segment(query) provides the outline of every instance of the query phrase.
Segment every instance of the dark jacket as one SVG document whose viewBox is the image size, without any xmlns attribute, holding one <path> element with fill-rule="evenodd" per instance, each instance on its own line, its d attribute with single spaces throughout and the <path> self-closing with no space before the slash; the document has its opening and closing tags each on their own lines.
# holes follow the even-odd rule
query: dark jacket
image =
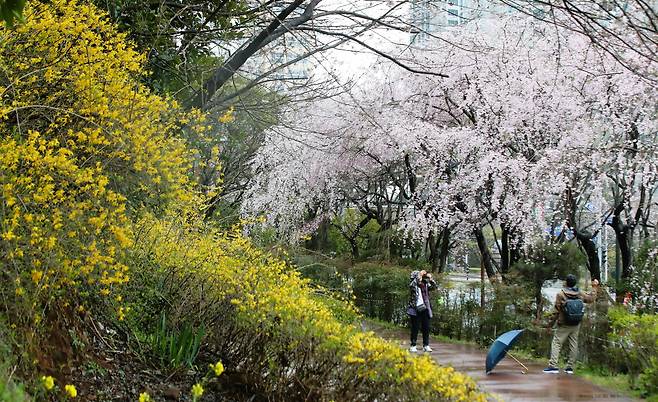
<svg viewBox="0 0 658 402">
<path fill-rule="evenodd" d="M 433 279 L 430 279 L 427 284 L 423 286 L 419 283 L 418 278 L 419 271 L 414 271 L 410 274 L 409 295 L 407 314 L 414 316 L 417 314 L 416 309 L 416 302 L 418 291 L 421 291 L 423 298 L 424 302 L 427 307 L 430 319 L 433 316 L 430 299 L 429 298 L 429 291 L 436 289 L 437 285 Z"/>
<path fill-rule="evenodd" d="M 554 307 L 555 310 L 551 322 L 555 322 L 557 320 L 558 325 L 565 325 L 566 320 L 564 311 L 564 307 L 568 298 L 580 298 L 585 303 L 593 303 L 596 299 L 596 288 L 593 289 L 591 293 L 586 293 L 580 290 L 576 287 L 572 288 L 568 288 L 564 287 L 557 295 Z"/>
</svg>

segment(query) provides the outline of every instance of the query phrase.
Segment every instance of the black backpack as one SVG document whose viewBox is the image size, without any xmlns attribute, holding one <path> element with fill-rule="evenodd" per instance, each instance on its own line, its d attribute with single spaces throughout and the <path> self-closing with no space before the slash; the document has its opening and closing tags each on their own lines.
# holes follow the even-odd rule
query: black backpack
<svg viewBox="0 0 658 402">
<path fill-rule="evenodd" d="M 585 306 L 583 301 L 578 294 L 578 296 L 570 296 L 563 292 L 567 298 L 563 308 L 565 320 L 567 325 L 576 325 L 580 323 L 584 315 L 585 310 Z"/>
</svg>

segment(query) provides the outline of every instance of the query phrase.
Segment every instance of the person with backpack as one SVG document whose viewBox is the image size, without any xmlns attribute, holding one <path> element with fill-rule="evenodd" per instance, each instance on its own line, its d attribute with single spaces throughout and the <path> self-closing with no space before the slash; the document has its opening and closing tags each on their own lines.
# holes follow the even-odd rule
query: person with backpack
<svg viewBox="0 0 658 402">
<path fill-rule="evenodd" d="M 544 373 L 556 374 L 559 373 L 558 363 L 561 347 L 567 340 L 570 350 L 565 373 L 569 374 L 573 374 L 573 368 L 577 358 L 578 350 L 578 337 L 580 329 L 580 324 L 584 315 L 585 307 L 584 303 L 591 303 L 595 301 L 599 282 L 595 279 L 592 283 L 593 290 L 589 294 L 579 290 L 577 286 L 577 279 L 572 273 L 566 276 L 566 285 L 557 295 L 555 303 L 555 311 L 551 320 L 550 325 L 553 329 L 554 334 L 551 347 L 551 355 L 548 367 L 543 370 Z"/>
<path fill-rule="evenodd" d="M 435 289 L 437 285 L 431 274 L 422 269 L 421 271 L 411 271 L 409 289 L 409 302 L 407 312 L 410 318 L 411 326 L 410 352 L 419 352 L 416 345 L 419 329 L 422 329 L 423 343 L 423 352 L 429 352 L 433 351 L 429 344 L 429 323 L 432 316 L 432 310 L 429 295 L 429 291 Z"/>
</svg>

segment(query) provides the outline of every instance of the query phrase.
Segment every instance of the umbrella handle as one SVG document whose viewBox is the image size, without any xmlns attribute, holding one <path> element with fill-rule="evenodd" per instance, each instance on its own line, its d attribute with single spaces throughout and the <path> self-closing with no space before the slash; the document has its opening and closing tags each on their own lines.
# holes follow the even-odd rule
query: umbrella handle
<svg viewBox="0 0 658 402">
<path fill-rule="evenodd" d="M 508 355 L 516 362 L 524 368 L 524 371 L 522 371 L 522 374 L 526 374 L 528 372 L 528 368 L 521 362 L 510 353 L 508 351 L 507 354 Z"/>
</svg>

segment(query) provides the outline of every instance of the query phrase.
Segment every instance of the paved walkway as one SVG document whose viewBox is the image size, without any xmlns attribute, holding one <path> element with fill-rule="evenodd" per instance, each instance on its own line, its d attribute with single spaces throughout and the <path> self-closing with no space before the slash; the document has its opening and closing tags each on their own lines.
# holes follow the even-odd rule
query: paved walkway
<svg viewBox="0 0 658 402">
<path fill-rule="evenodd" d="M 553 402 L 574 401 L 620 402 L 633 400 L 615 392 L 599 387 L 581 378 L 562 373 L 558 374 L 544 374 L 542 371 L 545 366 L 520 360 L 529 368 L 528 374 L 522 374 L 520 366 L 507 356 L 496 367 L 491 374 L 486 375 L 484 371 L 486 352 L 469 345 L 459 345 L 444 343 L 430 343 L 434 350 L 431 354 L 436 361 L 443 365 L 449 365 L 473 378 L 485 391 L 498 396 L 507 402 Z"/>
<path fill-rule="evenodd" d="M 520 359 L 529 369 L 528 374 L 522 374 L 520 366 L 509 357 L 504 358 L 489 375 L 485 375 L 484 368 L 486 351 L 471 345 L 465 345 L 437 342 L 430 343 L 434 351 L 430 354 L 439 364 L 451 366 L 457 370 L 467 374 L 477 381 L 483 390 L 508 402 L 578 402 L 585 401 L 608 402 L 628 402 L 635 401 L 614 391 L 597 386 L 584 379 L 575 376 L 562 373 L 558 374 L 544 374 L 542 371 L 545 366 Z M 371 328 L 381 336 L 399 342 L 402 347 L 408 347 L 407 334 L 402 331 L 395 331 L 377 328 Z"/>
</svg>

